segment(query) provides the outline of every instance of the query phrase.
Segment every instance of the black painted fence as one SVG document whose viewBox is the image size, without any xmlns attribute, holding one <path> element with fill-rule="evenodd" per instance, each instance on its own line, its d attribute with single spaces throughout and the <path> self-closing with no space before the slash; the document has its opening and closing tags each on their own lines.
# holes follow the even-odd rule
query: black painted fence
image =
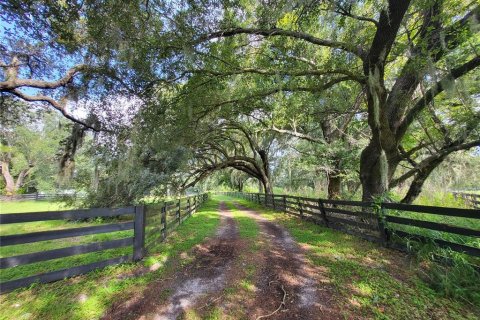
<svg viewBox="0 0 480 320">
<path fill-rule="evenodd" d="M 396 240 L 401 239 L 409 241 L 413 240 L 425 243 L 433 243 L 440 247 L 467 254 L 471 256 L 480 257 L 480 249 L 477 245 L 480 237 L 480 222 L 476 223 L 480 217 L 480 209 L 467 209 L 387 203 L 376 204 L 368 202 L 322 199 L 273 194 L 269 195 L 258 193 L 224 192 L 224 194 L 253 201 L 273 209 L 282 211 L 316 223 L 354 235 L 364 239 L 399 249 L 405 249 L 404 244 Z M 472 219 L 474 228 L 458 226 L 447 223 L 428 221 L 410 215 L 417 213 L 436 216 L 456 217 Z M 416 232 L 414 230 L 426 230 L 440 233 L 444 232 L 461 240 L 467 239 L 468 241 L 457 241 L 447 240 Z"/>
<path fill-rule="evenodd" d="M 28 286 L 35 282 L 44 283 L 51 282 L 78 275 L 87 273 L 96 269 L 125 262 L 141 260 L 145 256 L 149 244 L 158 240 L 162 241 L 166 238 L 167 232 L 190 216 L 207 198 L 207 194 L 203 194 L 157 204 L 145 206 L 133 206 L 113 209 L 108 208 L 85 209 L 45 212 L 0 214 L 0 225 L 55 220 L 79 220 L 97 218 L 115 218 L 113 223 L 108 222 L 97 226 L 44 231 L 38 232 L 0 236 L 0 243 L 1 247 L 58 239 L 129 230 L 133 230 L 133 237 L 97 242 L 50 250 L 0 258 L 0 270 L 28 264 L 106 250 L 132 246 L 133 255 L 124 255 L 105 260 L 31 276 L 0 283 L 0 292 L 4 293 L 18 288 Z M 159 208 L 161 213 L 159 220 L 155 220 L 155 212 Z"/>
<path fill-rule="evenodd" d="M 168 233 L 194 213 L 204 201 L 208 198 L 207 194 L 202 194 L 200 195 L 192 196 L 164 202 L 147 206 L 145 223 L 146 227 L 145 235 L 146 234 L 145 246 L 147 250 L 151 249 L 153 250 L 155 245 L 166 238 Z"/>
</svg>

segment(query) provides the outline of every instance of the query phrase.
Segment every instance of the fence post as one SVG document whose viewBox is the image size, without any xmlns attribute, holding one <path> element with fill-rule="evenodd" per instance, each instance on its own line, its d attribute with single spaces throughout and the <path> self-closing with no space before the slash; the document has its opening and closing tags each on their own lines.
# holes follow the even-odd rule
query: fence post
<svg viewBox="0 0 480 320">
<path fill-rule="evenodd" d="M 297 199 L 299 210 L 300 215 L 301 219 L 304 219 L 303 210 L 303 206 L 301 201 L 300 198 L 297 198 Z"/>
<path fill-rule="evenodd" d="M 134 248 L 133 257 L 134 261 L 139 261 L 144 257 L 145 251 L 144 244 L 145 246 L 145 206 L 135 206 L 134 225 Z"/>
<path fill-rule="evenodd" d="M 328 227 L 328 221 L 326 213 L 323 202 L 321 198 L 319 198 L 318 203 L 319 203 L 319 207 L 324 221 L 326 227 Z"/>
<path fill-rule="evenodd" d="M 256 194 L 257 202 L 259 205 L 260 203 L 260 194 L 258 193 Z"/>
<path fill-rule="evenodd" d="M 381 242 L 384 247 L 388 247 L 389 241 L 389 235 L 388 230 L 385 225 L 385 208 L 383 207 L 383 203 L 380 203 L 380 205 L 379 212 L 377 212 L 378 222 L 378 226 L 380 234 Z"/>
<path fill-rule="evenodd" d="M 177 216 L 178 224 L 182 223 L 181 222 L 181 200 L 179 197 L 177 205 Z"/>
<path fill-rule="evenodd" d="M 191 216 L 191 209 L 192 211 L 191 204 L 191 198 L 189 198 L 187 199 L 188 207 L 187 211 L 189 216 L 190 214 Z"/>
<path fill-rule="evenodd" d="M 163 227 L 161 230 L 162 234 L 162 241 L 166 239 L 167 233 L 167 229 L 166 212 L 166 206 L 167 206 L 166 202 L 163 202 L 163 205 L 161 209 L 161 222 L 160 222 Z"/>
<path fill-rule="evenodd" d="M 283 195 L 283 202 L 284 208 L 284 212 L 287 213 L 287 206 L 286 199 L 286 195 Z"/>
<path fill-rule="evenodd" d="M 274 193 L 273 195 L 272 193 L 272 205 L 274 210 L 276 210 L 275 197 Z"/>
</svg>

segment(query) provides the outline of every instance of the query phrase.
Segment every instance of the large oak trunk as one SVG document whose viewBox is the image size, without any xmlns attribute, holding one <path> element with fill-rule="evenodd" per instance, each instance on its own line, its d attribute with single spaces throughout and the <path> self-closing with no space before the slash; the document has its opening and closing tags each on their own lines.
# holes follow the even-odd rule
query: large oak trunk
<svg viewBox="0 0 480 320">
<path fill-rule="evenodd" d="M 5 161 L 2 161 L 1 164 L 2 174 L 4 178 L 6 184 L 5 188 L 7 195 L 11 195 L 15 193 L 16 191 L 16 185 L 14 179 L 10 173 L 9 168 L 9 163 Z"/>
<path fill-rule="evenodd" d="M 264 189 L 265 194 L 273 194 L 273 189 L 271 183 L 269 179 L 265 179 L 267 180 L 263 181 Z"/>
<path fill-rule="evenodd" d="M 440 164 L 441 164 L 448 154 L 446 154 L 437 158 L 416 173 L 410 186 L 405 197 L 400 202 L 410 204 L 420 195 L 423 186 L 426 180 L 435 168 Z"/>
<path fill-rule="evenodd" d="M 362 152 L 360 162 L 360 178 L 362 185 L 362 201 L 370 201 L 377 196 L 384 194 L 388 189 L 388 181 L 387 177 L 388 165 L 385 153 L 377 142 L 371 140 L 369 144 Z"/>
<path fill-rule="evenodd" d="M 363 201 L 370 201 L 377 196 L 384 194 L 388 189 L 388 177 L 389 177 L 387 156 L 385 150 L 394 148 L 396 144 L 393 133 L 389 125 L 389 120 L 386 107 L 388 94 L 384 84 L 385 66 L 388 55 L 395 40 L 403 18 L 408 8 L 410 1 L 408 0 L 400 1 L 390 0 L 386 9 L 381 11 L 377 30 L 368 53 L 363 63 L 364 74 L 367 79 L 367 89 L 368 123 L 371 130 L 371 139 L 368 146 L 364 149 L 361 155 L 360 172 L 360 178 L 362 183 L 363 195 Z"/>
<path fill-rule="evenodd" d="M 340 199 L 341 194 L 341 190 L 342 178 L 339 172 L 336 171 L 327 173 L 328 185 L 328 199 L 333 199 L 331 200 Z"/>
</svg>

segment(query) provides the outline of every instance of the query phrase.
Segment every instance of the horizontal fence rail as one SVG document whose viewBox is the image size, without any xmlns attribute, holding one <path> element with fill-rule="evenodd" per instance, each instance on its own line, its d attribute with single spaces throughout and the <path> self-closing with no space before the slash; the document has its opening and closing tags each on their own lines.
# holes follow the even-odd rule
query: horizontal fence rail
<svg viewBox="0 0 480 320">
<path fill-rule="evenodd" d="M 0 243 L 2 247 L 58 239 L 129 230 L 135 229 L 137 217 L 144 215 L 144 206 L 132 206 L 130 207 L 114 209 L 104 208 L 30 213 L 0 214 L 0 225 L 57 220 L 75 220 L 94 219 L 100 217 L 117 217 L 128 216 L 130 221 L 104 224 L 93 226 L 17 234 L 0 236 Z M 108 249 L 132 246 L 134 242 L 141 234 L 135 232 L 134 237 L 130 237 L 113 241 L 96 242 L 84 245 L 80 245 L 13 256 L 0 258 L 1 269 L 5 269 L 43 261 L 58 259 L 91 252 L 103 251 Z M 132 256 L 127 255 L 93 263 L 56 271 L 44 273 L 0 283 L 0 289 L 2 293 L 26 286 L 36 282 L 44 283 L 86 273 L 94 269 L 132 260 Z"/>
<path fill-rule="evenodd" d="M 370 241 L 381 243 L 382 245 L 405 250 L 405 244 L 396 240 L 410 241 L 412 240 L 424 243 L 433 243 L 442 248 L 446 248 L 472 256 L 480 257 L 480 249 L 479 245 L 480 229 L 476 226 L 480 225 L 480 210 L 400 204 L 396 203 L 384 203 L 376 204 L 368 202 L 337 200 L 332 200 L 273 194 L 230 192 L 223 192 L 229 196 L 243 198 L 276 210 L 282 211 L 316 223 L 354 235 Z M 459 222 L 459 218 L 464 218 L 461 225 L 453 224 Z"/>
<path fill-rule="evenodd" d="M 7 235 L 0 235 L 0 247 L 6 247 L 15 245 L 30 244 L 43 241 L 122 231 L 133 231 L 133 236 L 110 240 L 77 245 L 63 248 L 42 251 L 0 258 L 0 269 L 6 269 L 29 264 L 107 250 L 128 247 L 132 248 L 132 254 L 118 256 L 104 260 L 64 269 L 29 276 L 0 283 L 0 292 L 4 293 L 22 287 L 28 286 L 36 282 L 43 283 L 51 282 L 78 275 L 87 273 L 95 269 L 131 261 L 137 261 L 143 258 L 148 250 L 148 245 L 166 239 L 167 232 L 190 216 L 207 198 L 207 194 L 201 194 L 158 204 L 135 206 L 120 208 L 105 208 L 85 209 L 45 212 L 0 214 L 0 225 L 14 224 L 55 220 L 82 221 L 86 219 L 108 218 L 107 222 L 93 226 Z M 152 219 L 158 207 L 161 213 L 161 219 Z"/>
</svg>

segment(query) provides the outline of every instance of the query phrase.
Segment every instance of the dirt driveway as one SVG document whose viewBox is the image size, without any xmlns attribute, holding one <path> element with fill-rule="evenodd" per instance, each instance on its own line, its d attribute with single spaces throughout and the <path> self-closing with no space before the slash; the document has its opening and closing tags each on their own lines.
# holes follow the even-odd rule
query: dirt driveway
<svg viewBox="0 0 480 320">
<path fill-rule="evenodd" d="M 222 311 L 223 316 L 230 319 L 245 318 L 256 319 L 340 319 L 339 307 L 335 303 L 335 293 L 323 270 L 310 264 L 305 257 L 304 250 L 293 239 L 286 229 L 271 221 L 264 219 L 257 212 L 234 204 L 242 213 L 256 222 L 260 229 L 258 242 L 262 243 L 261 249 L 252 256 L 245 255 L 248 243 L 239 237 L 239 227 L 229 210 L 221 203 L 218 211 L 221 218 L 219 227 L 214 237 L 207 239 L 188 253 L 193 259 L 185 266 L 178 265 L 173 273 L 161 281 L 152 282 L 142 294 L 116 304 L 110 308 L 103 319 L 180 319 L 189 318 L 189 312 L 193 312 L 196 318 L 203 318 L 208 310 L 215 308 Z M 254 290 L 252 295 L 233 301 L 224 298 L 223 291 L 241 281 L 244 271 L 242 267 L 255 260 Z M 241 316 L 237 311 L 242 310 Z"/>
</svg>

